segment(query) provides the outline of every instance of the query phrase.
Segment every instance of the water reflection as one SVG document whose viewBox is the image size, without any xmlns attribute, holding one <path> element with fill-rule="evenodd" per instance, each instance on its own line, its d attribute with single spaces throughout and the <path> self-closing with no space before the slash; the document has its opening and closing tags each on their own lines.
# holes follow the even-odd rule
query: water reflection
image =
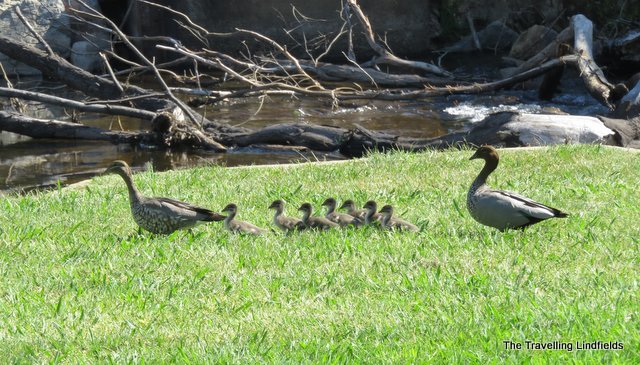
<svg viewBox="0 0 640 365">
<path fill-rule="evenodd" d="M 46 188 L 66 185 L 84 180 L 99 174 L 115 159 L 128 161 L 135 171 L 152 167 L 155 171 L 163 171 L 191 166 L 217 165 L 230 166 L 261 164 L 274 164 L 322 160 L 334 160 L 342 157 L 334 153 L 323 154 L 304 152 L 275 152 L 253 149 L 237 149 L 225 154 L 208 153 L 204 151 L 172 152 L 134 148 L 129 145 L 116 145 L 106 142 L 74 142 L 55 140 L 29 140 L 8 145 L 0 148 L 0 188 L 4 193 L 13 192 L 23 192 L 38 188 Z"/>
<path fill-rule="evenodd" d="M 568 113 L 584 114 L 586 101 L 578 94 L 572 99 L 543 104 L 537 98 L 534 92 L 504 91 L 497 95 L 461 95 L 416 101 L 395 102 L 375 101 L 356 101 L 343 103 L 336 109 L 330 100 L 320 99 L 280 97 L 235 99 L 207 106 L 198 110 L 210 119 L 229 124 L 251 128 L 259 128 L 278 123 L 308 123 L 349 128 L 359 125 L 369 129 L 410 137 L 429 138 L 467 129 L 478 119 L 496 108 L 544 112 L 547 106 L 559 108 Z M 229 166 L 259 164 L 286 163 L 319 159 L 343 159 L 337 152 L 328 154 L 265 151 L 252 149 L 233 150 L 226 154 L 214 154 L 203 151 L 173 152 L 136 148 L 126 145 L 114 145 L 107 142 L 87 142 L 52 140 L 34 140 L 2 132 L 0 139 L 0 191 L 20 191 L 73 183 L 100 174 L 112 160 L 121 159 L 138 169 L 149 163 L 158 171 L 198 165 L 219 164 Z M 148 122 L 128 118 L 80 113 L 72 114 L 61 108 L 48 108 L 30 103 L 38 117 L 52 117 L 65 120 L 76 118 L 84 124 L 112 130 L 136 130 L 149 128 Z"/>
</svg>

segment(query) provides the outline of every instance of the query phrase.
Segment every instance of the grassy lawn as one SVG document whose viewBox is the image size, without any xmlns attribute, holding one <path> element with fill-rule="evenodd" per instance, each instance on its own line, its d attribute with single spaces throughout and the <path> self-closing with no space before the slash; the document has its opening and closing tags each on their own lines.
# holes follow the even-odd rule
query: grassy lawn
<svg viewBox="0 0 640 365">
<path fill-rule="evenodd" d="M 327 196 L 354 200 L 361 206 L 368 198 L 394 205 L 397 214 L 421 226 L 421 233 L 391 233 L 370 229 L 312 232 L 288 235 L 273 232 L 261 237 L 231 236 L 219 222 L 166 236 L 137 235 L 122 179 L 116 175 L 96 178 L 86 187 L 2 198 L 0 218 L 0 358 L 2 362 L 125 363 L 189 362 L 194 363 L 505 363 L 640 363 L 639 273 L 640 209 L 640 154 L 594 146 L 564 146 L 547 149 L 501 151 L 502 163 L 489 182 L 495 187 L 516 191 L 572 214 L 569 218 L 543 222 L 527 230 L 502 233 L 475 223 L 466 210 L 466 191 L 483 163 L 468 160 L 473 151 L 380 154 L 340 164 L 237 168 L 210 167 L 163 173 L 139 173 L 133 178 L 146 195 L 169 196 L 218 210 L 231 201 L 239 205 L 238 218 L 271 228 L 272 212 L 265 209 L 276 198 L 287 200 L 287 215 L 298 215 L 296 208 L 306 200 L 317 208 Z M 573 342 L 574 351 L 528 351 L 524 340 Z M 576 351 L 575 341 L 619 341 L 625 346 L 621 351 Z M 522 344 L 523 350 L 505 350 L 506 339 Z"/>
</svg>

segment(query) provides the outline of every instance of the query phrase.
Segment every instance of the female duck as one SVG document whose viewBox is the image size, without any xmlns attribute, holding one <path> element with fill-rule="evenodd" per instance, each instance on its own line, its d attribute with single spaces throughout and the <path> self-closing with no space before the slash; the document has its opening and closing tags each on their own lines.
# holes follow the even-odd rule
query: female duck
<svg viewBox="0 0 640 365">
<path fill-rule="evenodd" d="M 149 198 L 141 195 L 134 184 L 130 167 L 124 161 L 116 160 L 105 170 L 105 174 L 112 173 L 120 175 L 126 183 L 128 189 L 131 211 L 133 217 L 138 226 L 150 232 L 157 234 L 169 234 L 177 230 L 190 228 L 201 222 L 220 221 L 226 217 L 210 210 L 192 205 L 191 204 L 168 198 Z"/>
<path fill-rule="evenodd" d="M 256 235 L 260 235 L 266 232 L 266 230 L 258 227 L 248 222 L 236 220 L 234 219 L 237 213 L 237 205 L 233 203 L 229 203 L 221 212 L 228 214 L 224 221 L 224 225 L 226 229 L 234 233 L 242 233 Z"/>
<path fill-rule="evenodd" d="M 467 197 L 467 207 L 472 217 L 481 224 L 496 228 L 501 231 L 508 229 L 521 229 L 550 218 L 565 218 L 567 214 L 555 208 L 550 207 L 509 191 L 491 189 L 486 183 L 488 176 L 497 168 L 499 160 L 498 152 L 491 146 L 481 146 L 470 159 L 485 159 L 485 165 L 470 187 Z"/>
</svg>

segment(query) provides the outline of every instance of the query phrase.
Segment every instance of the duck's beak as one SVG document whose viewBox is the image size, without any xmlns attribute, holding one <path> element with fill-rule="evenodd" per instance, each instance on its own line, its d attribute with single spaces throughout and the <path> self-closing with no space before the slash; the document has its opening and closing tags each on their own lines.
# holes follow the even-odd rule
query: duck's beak
<svg viewBox="0 0 640 365">
<path fill-rule="evenodd" d="M 476 159 L 479 158 L 477 150 L 469 159 L 470 160 Z"/>
</svg>

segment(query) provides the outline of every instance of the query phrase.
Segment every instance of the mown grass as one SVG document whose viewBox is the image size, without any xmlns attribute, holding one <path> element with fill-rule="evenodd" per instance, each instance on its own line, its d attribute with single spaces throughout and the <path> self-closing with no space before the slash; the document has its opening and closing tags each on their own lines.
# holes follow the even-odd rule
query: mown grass
<svg viewBox="0 0 640 365">
<path fill-rule="evenodd" d="M 123 363 L 189 362 L 194 363 L 517 363 L 638 363 L 640 331 L 638 290 L 640 199 L 640 154 L 594 146 L 566 146 L 537 150 L 503 151 L 501 164 L 491 185 L 516 191 L 571 213 L 571 218 L 546 221 L 527 230 L 502 233 L 475 223 L 465 209 L 466 190 L 482 164 L 468 159 L 472 151 L 376 154 L 366 159 L 337 164 L 223 169 L 216 167 L 134 175 L 138 185 L 147 195 L 170 196 L 219 210 L 229 201 L 239 204 L 239 218 L 271 228 L 270 201 L 280 198 L 288 201 L 288 214 L 295 215 L 300 202 L 311 201 L 317 208 L 325 197 L 354 198 L 359 205 L 369 198 L 394 205 L 398 214 L 422 227 L 421 233 L 391 233 L 370 229 L 292 234 L 270 233 L 262 237 L 231 236 L 217 223 L 166 236 L 137 235 L 129 210 L 124 184 L 118 176 L 99 177 L 83 188 L 8 197 L 2 200 L 0 259 L 0 357 L 4 362 Z M 621 341 L 624 351 L 559 351 L 505 350 L 502 340 L 522 342 L 527 341 Z"/>
</svg>

